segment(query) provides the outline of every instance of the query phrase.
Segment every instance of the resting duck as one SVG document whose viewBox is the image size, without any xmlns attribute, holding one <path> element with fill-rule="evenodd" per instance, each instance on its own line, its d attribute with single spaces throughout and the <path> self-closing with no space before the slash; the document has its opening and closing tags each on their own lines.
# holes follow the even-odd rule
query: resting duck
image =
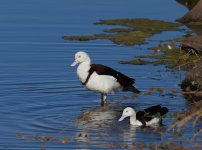
<svg viewBox="0 0 202 150">
<path fill-rule="evenodd" d="M 136 126 L 151 126 L 157 124 L 159 124 L 161 120 L 163 115 L 164 115 L 168 112 L 168 108 L 164 107 L 161 107 L 161 105 L 154 105 L 156 106 L 152 106 L 140 111 L 139 111 L 136 113 L 134 109 L 130 107 L 126 107 L 123 111 L 121 118 L 117 121 L 121 121 L 123 120 L 127 117 L 130 117 L 130 124 Z"/>
<path fill-rule="evenodd" d="M 131 91 L 135 93 L 140 93 L 140 91 L 136 89 L 133 85 L 135 83 L 135 79 L 129 77 L 109 67 L 99 64 L 91 64 L 91 60 L 89 56 L 86 52 L 80 51 L 75 54 L 75 59 L 71 66 L 74 66 L 78 64 L 77 73 L 78 77 L 81 82 L 86 88 L 91 90 L 97 92 L 101 93 L 101 106 L 103 106 L 106 104 L 107 94 L 116 92 L 117 91 Z"/>
</svg>

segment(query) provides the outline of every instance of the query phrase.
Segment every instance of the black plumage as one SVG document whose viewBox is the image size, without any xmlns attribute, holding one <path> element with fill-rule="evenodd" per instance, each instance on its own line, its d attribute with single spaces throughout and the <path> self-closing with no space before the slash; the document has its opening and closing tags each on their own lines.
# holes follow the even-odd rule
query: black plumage
<svg viewBox="0 0 202 150">
<path fill-rule="evenodd" d="M 88 71 L 89 73 L 87 77 L 85 82 L 82 84 L 86 85 L 89 80 L 91 75 L 92 75 L 94 71 L 95 72 L 99 75 L 107 75 L 112 76 L 117 79 L 117 80 L 122 87 L 123 87 L 123 91 L 131 91 L 136 93 L 140 93 L 140 91 L 136 89 L 133 85 L 135 83 L 135 79 L 129 77 L 120 72 L 117 71 L 109 67 L 99 64 L 91 64 L 90 67 L 89 71 Z"/>
<path fill-rule="evenodd" d="M 161 105 L 154 105 L 156 106 L 152 106 L 143 110 L 137 112 L 136 115 L 136 119 L 140 121 L 143 125 L 144 127 L 146 124 L 146 122 L 148 122 L 154 118 L 155 116 L 159 118 L 160 118 L 168 112 L 168 108 L 164 107 L 161 107 Z"/>
</svg>

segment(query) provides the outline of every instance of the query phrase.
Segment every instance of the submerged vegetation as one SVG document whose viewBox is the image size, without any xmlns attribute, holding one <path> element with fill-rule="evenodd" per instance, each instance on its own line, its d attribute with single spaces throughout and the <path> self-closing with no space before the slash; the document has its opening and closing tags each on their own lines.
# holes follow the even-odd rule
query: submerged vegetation
<svg viewBox="0 0 202 150">
<path fill-rule="evenodd" d="M 66 40 L 75 40 L 84 41 L 100 39 L 106 39 L 110 40 L 119 45 L 124 45 L 131 46 L 141 44 L 145 44 L 146 42 L 145 38 L 151 37 L 152 36 L 163 31 L 176 30 L 182 30 L 178 28 L 181 24 L 177 23 L 169 22 L 158 20 L 153 20 L 141 18 L 137 19 L 122 19 L 106 20 L 102 20 L 98 22 L 94 23 L 96 24 L 109 25 L 116 25 L 123 26 L 123 28 L 114 28 L 106 30 L 103 31 L 107 33 L 105 34 L 99 34 L 83 36 L 64 36 L 63 38 Z"/>
<path fill-rule="evenodd" d="M 160 20 L 154 20 L 142 18 L 138 18 L 136 19 L 123 19 L 105 20 L 101 20 L 101 21 L 94 23 L 97 24 L 114 25 L 119 25 L 128 27 L 132 29 L 132 31 L 141 31 L 146 32 L 146 31 L 154 33 L 162 32 L 163 31 L 174 30 L 178 30 L 178 28 L 176 28 L 182 24 L 170 22 L 168 22 Z"/>
</svg>

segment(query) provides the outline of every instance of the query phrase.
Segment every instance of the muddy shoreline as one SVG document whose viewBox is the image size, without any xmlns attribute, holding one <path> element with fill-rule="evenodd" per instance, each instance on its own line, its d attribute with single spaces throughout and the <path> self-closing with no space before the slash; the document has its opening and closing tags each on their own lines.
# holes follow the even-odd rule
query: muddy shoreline
<svg viewBox="0 0 202 150">
<path fill-rule="evenodd" d="M 198 61 L 194 62 L 191 68 L 187 69 L 187 75 L 185 79 L 182 82 L 181 86 L 182 90 L 187 92 L 194 91 L 202 91 L 202 58 L 201 60 L 202 52 L 202 42 L 201 44 L 202 38 L 202 17 L 201 13 L 202 7 L 202 1 L 200 0 L 193 0 L 188 2 L 187 4 L 187 0 L 176 0 L 179 2 L 184 5 L 184 6 L 189 8 L 189 10 L 185 15 L 177 20 L 184 24 L 194 33 L 190 36 L 185 38 L 183 42 L 181 42 L 181 47 L 185 52 L 191 54 L 189 55 L 194 55 L 198 57 Z M 202 99 L 202 94 L 196 94 L 189 96 L 184 96 L 189 100 L 193 99 L 200 100 Z"/>
</svg>

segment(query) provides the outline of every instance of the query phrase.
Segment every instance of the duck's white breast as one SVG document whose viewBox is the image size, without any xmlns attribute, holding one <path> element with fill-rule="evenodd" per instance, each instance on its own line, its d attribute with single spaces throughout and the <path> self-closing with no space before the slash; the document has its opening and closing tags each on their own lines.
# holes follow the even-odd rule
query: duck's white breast
<svg viewBox="0 0 202 150">
<path fill-rule="evenodd" d="M 84 83 L 86 81 L 88 74 L 89 68 L 90 70 L 90 65 L 83 63 L 79 65 L 77 69 L 77 75 L 81 82 Z"/>
<path fill-rule="evenodd" d="M 108 93 L 118 91 L 122 89 L 120 85 L 117 81 L 117 79 L 112 76 L 108 75 L 100 75 L 95 72 L 93 72 L 90 77 L 88 81 L 85 86 L 89 89 L 97 92 Z M 79 65 L 77 69 L 77 74 L 79 78 L 82 83 L 86 83 L 85 82 L 87 78 L 89 73 L 90 65 L 86 63 L 83 63 Z"/>
<path fill-rule="evenodd" d="M 95 71 L 91 76 L 87 84 L 86 83 L 86 87 L 90 89 L 98 92 L 102 92 L 107 93 L 114 92 L 120 90 L 121 90 L 120 84 L 117 81 L 113 76 L 103 75 L 98 75 Z"/>
</svg>

